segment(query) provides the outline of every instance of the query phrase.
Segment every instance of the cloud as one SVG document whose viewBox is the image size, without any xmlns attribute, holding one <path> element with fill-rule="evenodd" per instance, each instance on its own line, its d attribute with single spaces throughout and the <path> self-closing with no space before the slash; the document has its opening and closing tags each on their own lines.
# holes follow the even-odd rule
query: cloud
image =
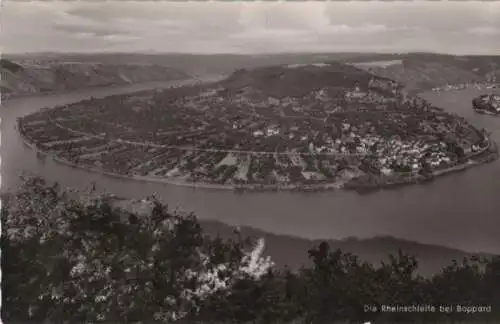
<svg viewBox="0 0 500 324">
<path fill-rule="evenodd" d="M 82 1 L 12 2 L 3 3 L 1 43 L 5 52 L 59 51 L 99 51 L 103 50 L 122 51 L 189 52 L 238 52 L 243 53 L 301 51 L 406 51 L 412 50 L 461 53 L 480 50 L 486 53 L 499 52 L 500 2 L 458 2 L 454 3 L 418 1 L 410 2 L 242 2 L 163 2 L 121 1 L 87 2 Z M 469 40 L 464 39 L 464 35 L 470 35 Z"/>
<path fill-rule="evenodd" d="M 288 3 L 286 4 L 280 3 L 252 2 L 244 4 L 240 12 L 239 23 L 243 25 L 247 29 L 258 28 L 288 30 L 320 30 L 326 27 L 330 24 L 330 20 L 325 13 L 326 3 Z"/>
<path fill-rule="evenodd" d="M 490 26 L 479 26 L 481 27 L 477 27 L 469 29 L 469 33 L 476 35 L 483 36 L 493 36 L 495 35 L 500 36 L 500 28 L 498 28 Z M 497 42 L 499 43 L 498 45 L 500 46 L 500 40 Z"/>
<path fill-rule="evenodd" d="M 355 35 L 360 34 L 367 35 L 380 33 L 387 32 L 388 30 L 387 26 L 379 24 L 379 25 L 372 24 L 368 24 L 359 26 L 351 26 L 343 24 L 344 25 L 331 25 L 320 32 L 330 34 L 346 34 Z"/>
<path fill-rule="evenodd" d="M 52 28 L 55 30 L 64 32 L 70 34 L 88 34 L 92 36 L 101 37 L 124 35 L 129 35 L 130 33 L 125 30 L 108 26 L 89 25 L 75 24 L 55 23 Z"/>
</svg>

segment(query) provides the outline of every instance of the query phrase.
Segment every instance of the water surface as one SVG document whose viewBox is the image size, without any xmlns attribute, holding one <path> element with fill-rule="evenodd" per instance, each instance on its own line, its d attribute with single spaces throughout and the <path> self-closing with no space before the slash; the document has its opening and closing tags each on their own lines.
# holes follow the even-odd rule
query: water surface
<svg viewBox="0 0 500 324">
<path fill-rule="evenodd" d="M 71 187 L 88 188 L 94 181 L 99 189 L 129 198 L 141 198 L 147 195 L 155 194 L 173 206 L 180 206 L 185 210 L 194 212 L 202 219 L 214 219 L 230 224 L 246 225 L 281 234 L 289 234 L 309 238 L 341 238 L 353 235 L 362 238 L 378 235 L 390 235 L 420 242 L 444 245 L 474 252 L 479 251 L 500 253 L 500 161 L 476 167 L 463 172 L 444 176 L 429 184 L 412 186 L 378 192 L 363 196 L 350 192 L 323 192 L 319 193 L 271 192 L 238 194 L 221 190 L 206 190 L 106 177 L 61 165 L 47 159 L 43 162 L 37 159 L 35 153 L 24 145 L 15 128 L 16 118 L 33 112 L 41 108 L 81 100 L 90 96 L 99 97 L 114 94 L 142 90 L 156 86 L 160 83 L 153 83 L 106 89 L 92 89 L 57 95 L 41 96 L 13 99 L 4 102 L 0 112 L 2 120 L 2 178 L 3 190 L 14 187 L 19 183 L 18 176 L 20 172 L 30 172 Z M 423 97 L 436 105 L 463 116 L 480 128 L 485 128 L 492 132 L 492 138 L 500 144 L 500 118 L 476 114 L 471 108 L 471 99 L 486 91 L 467 89 L 459 92 L 423 93 Z"/>
</svg>

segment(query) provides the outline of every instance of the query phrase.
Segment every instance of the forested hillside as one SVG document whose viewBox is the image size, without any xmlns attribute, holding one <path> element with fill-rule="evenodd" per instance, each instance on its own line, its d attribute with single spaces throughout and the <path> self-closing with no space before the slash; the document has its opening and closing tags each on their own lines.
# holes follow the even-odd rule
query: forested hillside
<svg viewBox="0 0 500 324">
<path fill-rule="evenodd" d="M 413 91 L 426 90 L 448 84 L 452 85 L 486 81 L 493 82 L 500 82 L 500 56 L 459 56 L 427 54 L 410 54 L 401 58 L 399 64 L 393 64 L 386 66 L 375 66 L 368 68 L 371 73 L 392 79 L 406 85 L 408 89 Z"/>
<path fill-rule="evenodd" d="M 158 65 L 118 64 L 84 63 L 77 62 L 39 63 L 35 61 L 28 63 L 18 63 L 3 58 L 0 62 L 1 81 L 0 90 L 4 98 L 40 93 L 45 93 L 59 91 L 75 90 L 89 87 L 102 86 L 112 86 L 154 81 L 166 81 L 187 78 L 185 73 L 175 69 Z"/>
</svg>

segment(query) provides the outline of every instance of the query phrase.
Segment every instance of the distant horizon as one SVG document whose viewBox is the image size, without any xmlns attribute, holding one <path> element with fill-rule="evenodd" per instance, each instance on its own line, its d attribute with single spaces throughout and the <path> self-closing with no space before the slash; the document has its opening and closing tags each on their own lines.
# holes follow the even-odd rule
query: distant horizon
<svg viewBox="0 0 500 324">
<path fill-rule="evenodd" d="M 132 54 L 139 55 L 182 55 L 205 56 L 230 55 L 237 56 L 265 56 L 288 55 L 321 55 L 344 54 L 378 55 L 408 55 L 413 54 L 451 56 L 500 56 L 500 53 L 482 53 L 478 54 L 472 53 L 457 53 L 443 52 L 421 51 L 392 52 L 362 51 L 316 51 L 306 52 L 302 51 L 260 52 L 251 53 L 223 52 L 214 52 L 210 53 L 198 52 L 182 52 L 136 51 L 91 51 L 87 52 L 83 51 L 35 51 L 31 52 L 2 52 L 0 56 L 9 55 L 47 55 L 51 54 L 58 55 L 70 54 L 75 55 L 117 55 L 124 54 L 128 55 Z"/>
<path fill-rule="evenodd" d="M 423 1 L 401 2 L 192 2 L 110 1 L 106 2 L 56 1 L 46 2 L 4 2 L 2 8 L 2 20 L 1 47 L 4 53 L 16 54 L 45 52 L 82 53 L 93 53 L 98 52 L 157 54 L 174 53 L 188 53 L 198 55 L 232 54 L 237 55 L 272 55 L 276 53 L 398 53 L 418 52 L 447 53 L 454 55 L 500 55 L 500 2 L 435 2 Z"/>
</svg>

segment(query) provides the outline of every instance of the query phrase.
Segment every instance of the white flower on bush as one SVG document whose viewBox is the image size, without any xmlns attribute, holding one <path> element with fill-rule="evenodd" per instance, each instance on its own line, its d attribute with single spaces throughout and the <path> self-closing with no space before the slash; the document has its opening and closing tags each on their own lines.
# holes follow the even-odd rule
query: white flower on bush
<svg viewBox="0 0 500 324">
<path fill-rule="evenodd" d="M 79 262 L 71 269 L 70 274 L 73 277 L 79 276 L 84 273 L 85 269 L 85 265 L 83 262 Z"/>
<path fill-rule="evenodd" d="M 71 220 L 76 219 L 82 215 L 67 207 L 77 203 L 62 197 L 55 197 L 61 201 L 44 201 L 38 193 L 39 189 L 28 188 L 25 193 L 17 197 L 14 205 L 10 206 L 6 219 L 7 234 L 9 238 L 17 243 L 23 243 L 35 237 L 40 243 L 53 241 L 64 246 L 67 239 L 80 239 L 77 250 L 66 248 L 61 253 L 73 266 L 70 272 L 72 287 L 78 293 L 73 297 L 64 297 L 62 287 L 56 287 L 45 290 L 37 296 L 40 300 L 49 299 L 60 300 L 67 304 L 87 303 L 87 295 L 93 295 L 94 304 L 90 307 L 99 307 L 99 316 L 106 314 L 108 306 L 116 302 L 120 304 L 121 296 L 133 295 L 139 286 L 124 286 L 122 282 L 111 278 L 111 268 L 116 265 L 124 266 L 124 272 L 130 272 L 130 267 L 139 268 L 139 272 L 153 268 L 155 264 L 155 255 L 162 246 L 166 242 L 176 234 L 177 226 L 184 220 L 180 217 L 173 217 L 163 220 L 161 224 L 157 224 L 151 219 L 142 216 L 139 228 L 139 232 L 151 235 L 150 246 L 150 253 L 142 258 L 123 250 L 112 254 L 101 250 L 102 240 L 98 234 L 86 233 L 82 236 L 71 227 Z M 184 276 L 175 285 L 182 289 L 181 300 L 177 300 L 174 296 L 166 299 L 164 305 L 165 309 L 154 314 L 156 319 L 176 320 L 185 316 L 189 311 L 197 309 L 196 301 L 203 300 L 216 293 L 229 294 L 234 283 L 241 279 L 259 280 L 274 264 L 269 258 L 262 257 L 266 241 L 260 238 L 253 249 L 245 254 L 240 260 L 233 260 L 215 265 L 210 255 L 199 250 L 194 261 L 197 265 L 186 271 Z M 93 208 L 100 198 L 84 197 L 83 204 L 75 205 L 81 209 Z M 141 288 L 147 293 L 153 290 L 152 282 L 147 282 Z M 191 289 L 182 284 L 191 280 L 196 284 Z"/>
<path fill-rule="evenodd" d="M 242 261 L 243 266 L 240 269 L 241 272 L 246 274 L 255 279 L 258 279 L 268 272 L 268 270 L 274 266 L 274 264 L 269 257 L 261 257 L 265 247 L 265 242 L 264 238 L 260 238 L 257 242 L 255 247 L 249 254 L 245 255 Z"/>
<path fill-rule="evenodd" d="M 192 300 L 193 296 L 202 300 L 215 293 L 222 291 L 229 291 L 234 280 L 245 277 L 249 277 L 255 280 L 260 279 L 274 264 L 269 257 L 262 257 L 266 241 L 262 238 L 257 241 L 257 243 L 253 250 L 245 254 L 240 262 L 239 268 L 229 276 L 220 274 L 227 271 L 229 267 L 225 264 L 221 264 L 214 266 L 210 266 L 210 261 L 208 257 L 202 254 L 200 256 L 204 266 L 204 270 L 199 272 L 195 272 L 191 270 L 186 271 L 186 278 L 191 279 L 196 278 L 197 286 L 195 290 L 186 289 L 181 296 L 187 300 Z"/>
</svg>

